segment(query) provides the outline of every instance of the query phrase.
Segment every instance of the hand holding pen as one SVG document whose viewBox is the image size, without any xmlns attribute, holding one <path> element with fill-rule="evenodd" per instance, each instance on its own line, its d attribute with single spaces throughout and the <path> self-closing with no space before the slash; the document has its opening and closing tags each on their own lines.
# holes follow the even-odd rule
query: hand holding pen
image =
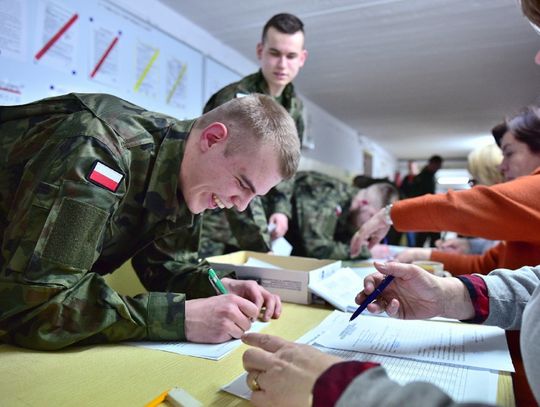
<svg viewBox="0 0 540 407">
<path fill-rule="evenodd" d="M 352 315 L 349 321 L 353 321 L 357 317 L 367 308 L 367 306 L 377 299 L 380 296 L 382 296 L 384 290 L 393 280 L 395 276 L 387 275 L 375 289 L 372 293 L 367 296 L 360 304 L 360 305 L 357 309 Z M 384 303 L 384 299 L 380 300 Z"/>
<path fill-rule="evenodd" d="M 360 312 L 365 308 L 372 313 L 380 313 L 386 311 L 389 316 L 404 319 L 423 319 L 441 315 L 444 311 L 444 297 L 446 288 L 452 284 L 463 284 L 458 280 L 437 277 L 415 265 L 395 262 L 380 263 L 375 261 L 374 265 L 379 272 L 368 275 L 364 280 L 364 290 L 357 295 L 356 304 L 366 305 Z M 443 280 L 456 280 L 446 282 Z M 380 286 L 384 280 L 384 286 Z M 388 280 L 390 276 L 394 278 Z"/>
<path fill-rule="evenodd" d="M 250 301 L 257 306 L 261 313 L 260 318 L 264 321 L 268 321 L 272 318 L 274 319 L 279 318 L 282 309 L 280 297 L 268 291 L 254 280 L 239 280 L 227 278 L 220 280 L 215 272 L 211 267 L 208 272 L 209 279 L 217 294 L 235 294 Z"/>
</svg>

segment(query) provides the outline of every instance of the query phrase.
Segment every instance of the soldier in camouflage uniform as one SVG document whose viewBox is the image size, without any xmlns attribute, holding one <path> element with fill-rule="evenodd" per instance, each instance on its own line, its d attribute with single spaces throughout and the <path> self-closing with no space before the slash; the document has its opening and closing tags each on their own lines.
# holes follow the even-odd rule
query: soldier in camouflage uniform
<svg viewBox="0 0 540 407">
<path fill-rule="evenodd" d="M 383 207 L 399 198 L 399 190 L 388 182 L 379 182 L 364 189 L 358 189 L 333 177 L 316 172 L 307 171 L 297 173 L 294 184 L 294 191 L 292 200 L 293 214 L 286 238 L 293 247 L 293 255 L 313 257 L 323 259 L 351 260 L 349 243 L 357 229 L 374 214 Z M 371 257 L 367 249 L 353 259 Z"/>
<path fill-rule="evenodd" d="M 261 42 L 257 46 L 257 56 L 262 67 L 259 71 L 221 89 L 211 97 L 204 108 L 206 112 L 232 99 L 255 93 L 260 93 L 272 96 L 288 111 L 295 122 L 301 140 L 304 132 L 303 111 L 303 104 L 296 94 L 292 82 L 307 58 L 307 52 L 304 48 L 304 33 L 302 21 L 292 14 L 282 13 L 274 16 L 266 23 L 263 29 Z M 271 235 L 273 239 L 283 236 L 287 231 L 289 219 L 291 215 L 290 198 L 292 194 L 292 181 L 281 183 L 263 198 L 254 199 L 247 210 L 241 214 L 235 211 L 228 211 L 212 213 L 206 212 L 203 218 L 203 227 L 201 239 L 201 255 L 218 254 L 227 246 L 238 244 L 239 248 L 258 251 L 269 251 L 270 242 L 267 224 L 272 222 L 277 226 Z M 224 228 L 224 215 L 235 228 Z M 236 243 L 229 230 L 243 230 L 243 234 L 235 234 Z"/>
<path fill-rule="evenodd" d="M 299 144 L 294 123 L 284 109 L 267 96 L 252 96 L 232 101 L 196 120 L 180 121 L 168 116 L 148 111 L 111 95 L 71 94 L 20 106 L 0 107 L 0 210 L 1 250 L 0 287 L 0 341 L 43 350 L 58 349 L 69 345 L 132 340 L 187 340 L 197 342 L 221 342 L 241 335 L 262 308 L 270 309 L 263 318 L 277 317 L 281 311 L 279 299 L 255 283 L 222 278 L 231 294 L 216 296 L 208 280 L 207 270 L 186 266 L 180 250 L 188 248 L 195 252 L 197 245 L 186 231 L 194 221 L 194 214 L 221 206 L 244 209 L 255 195 L 265 193 L 282 179 L 293 175 L 299 160 Z M 107 285 L 102 276 L 111 272 L 134 255 L 133 265 L 142 277 L 163 273 L 160 288 L 169 292 L 151 292 L 133 297 L 121 296 Z"/>
</svg>

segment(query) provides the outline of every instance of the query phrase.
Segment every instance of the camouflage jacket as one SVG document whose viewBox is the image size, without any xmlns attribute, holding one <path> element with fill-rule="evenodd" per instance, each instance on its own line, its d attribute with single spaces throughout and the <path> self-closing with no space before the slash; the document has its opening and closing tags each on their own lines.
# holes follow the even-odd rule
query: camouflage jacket
<svg viewBox="0 0 540 407">
<path fill-rule="evenodd" d="M 0 107 L 0 225 L 2 232 L 0 283 L 0 340 L 36 349 L 57 349 L 75 343 L 82 344 L 128 340 L 184 340 L 184 303 L 187 290 L 192 297 L 213 295 L 214 291 L 208 281 L 206 271 L 178 266 L 176 262 L 175 234 L 184 232 L 194 221 L 178 189 L 178 176 L 187 137 L 194 121 L 180 122 L 170 117 L 148 111 L 110 95 L 70 94 L 25 105 Z M 106 284 L 102 275 L 113 271 L 139 251 L 138 269 L 147 271 L 158 265 L 175 276 L 162 286 L 170 292 L 152 292 L 131 297 L 121 296 Z"/>
<path fill-rule="evenodd" d="M 358 191 L 356 188 L 328 175 L 310 171 L 298 172 L 295 178 L 294 191 L 292 201 L 293 213 L 286 238 L 293 246 L 293 255 L 312 257 L 323 259 L 329 259 L 350 260 L 349 243 L 355 231 L 348 220 L 351 201 Z M 369 253 L 364 251 L 357 258 L 364 258 L 369 257 Z"/>
<path fill-rule="evenodd" d="M 265 196 L 253 200 L 244 214 L 231 210 L 225 210 L 224 212 L 233 230 L 241 230 L 242 234 L 234 233 L 236 240 L 218 232 L 217 238 L 213 241 L 209 236 L 213 235 L 213 226 L 223 222 L 216 218 L 223 217 L 223 214 L 217 214 L 205 215 L 201 240 L 203 251 L 207 252 L 206 248 L 213 247 L 215 251 L 223 242 L 230 246 L 236 244 L 243 249 L 259 251 L 268 251 L 270 247 L 269 234 L 267 228 L 267 221 L 268 215 L 278 212 L 287 215 L 290 219 L 291 213 L 290 199 L 292 194 L 293 180 L 287 180 L 280 183 Z M 228 85 L 217 92 L 209 99 L 204 108 L 204 113 L 234 98 L 253 93 L 269 94 L 267 83 L 260 69 L 258 72 L 243 78 L 239 81 Z M 276 99 L 289 113 L 295 122 L 298 134 L 302 141 L 304 130 L 303 105 L 300 99 L 296 95 L 293 84 L 287 84 L 280 98 Z M 267 216 L 261 216 L 264 212 Z M 204 231 L 210 229 L 209 233 Z"/>
<path fill-rule="evenodd" d="M 242 78 L 240 81 L 232 83 L 224 87 L 217 92 L 209 99 L 204 108 L 204 113 L 219 106 L 232 99 L 253 93 L 259 93 L 269 95 L 268 85 L 263 75 L 261 69 L 260 71 Z M 304 131 L 303 110 L 303 103 L 297 96 L 292 83 L 290 83 L 285 88 L 281 96 L 277 100 L 289 113 L 295 122 L 300 140 L 302 140 Z"/>
</svg>

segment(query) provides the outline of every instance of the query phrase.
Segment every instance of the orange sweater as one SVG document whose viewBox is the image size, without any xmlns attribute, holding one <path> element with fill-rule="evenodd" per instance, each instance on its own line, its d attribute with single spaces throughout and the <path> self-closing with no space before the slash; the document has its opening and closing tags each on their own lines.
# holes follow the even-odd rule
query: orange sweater
<svg viewBox="0 0 540 407">
<path fill-rule="evenodd" d="M 497 268 L 515 269 L 525 265 L 534 266 L 540 264 L 540 167 L 530 175 L 489 187 L 479 186 L 463 191 L 451 191 L 445 194 L 428 195 L 400 201 L 394 204 L 391 215 L 395 228 L 400 231 L 437 231 L 450 230 L 466 236 L 473 236 L 496 240 L 505 240 L 481 255 L 461 255 L 432 250 L 431 260 L 443 262 L 446 270 L 455 275 L 474 273 L 486 274 Z"/>
</svg>

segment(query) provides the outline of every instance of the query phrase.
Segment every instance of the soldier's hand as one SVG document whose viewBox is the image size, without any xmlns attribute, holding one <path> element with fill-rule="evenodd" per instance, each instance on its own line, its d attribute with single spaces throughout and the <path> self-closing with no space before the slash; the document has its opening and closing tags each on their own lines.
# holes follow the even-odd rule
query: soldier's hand
<svg viewBox="0 0 540 407">
<path fill-rule="evenodd" d="M 259 310 L 259 315 L 262 310 L 262 314 L 260 317 L 263 321 L 267 321 L 271 318 L 278 319 L 282 311 L 281 301 L 279 296 L 271 293 L 256 282 L 251 280 L 238 280 L 227 278 L 223 278 L 221 281 L 230 292 L 240 296 L 252 302 Z"/>
<path fill-rule="evenodd" d="M 286 215 L 282 213 L 275 213 L 270 216 L 269 221 L 270 224 L 274 224 L 275 226 L 271 233 L 271 239 L 274 240 L 284 236 L 288 230 L 288 219 Z"/>
<path fill-rule="evenodd" d="M 233 294 L 228 294 L 205 298 L 185 301 L 185 331 L 186 339 L 191 342 L 206 343 L 221 343 L 229 340 L 233 338 L 240 338 L 245 331 L 249 330 L 251 326 L 251 322 L 257 318 L 259 313 L 259 308 L 252 302 Z"/>
</svg>

